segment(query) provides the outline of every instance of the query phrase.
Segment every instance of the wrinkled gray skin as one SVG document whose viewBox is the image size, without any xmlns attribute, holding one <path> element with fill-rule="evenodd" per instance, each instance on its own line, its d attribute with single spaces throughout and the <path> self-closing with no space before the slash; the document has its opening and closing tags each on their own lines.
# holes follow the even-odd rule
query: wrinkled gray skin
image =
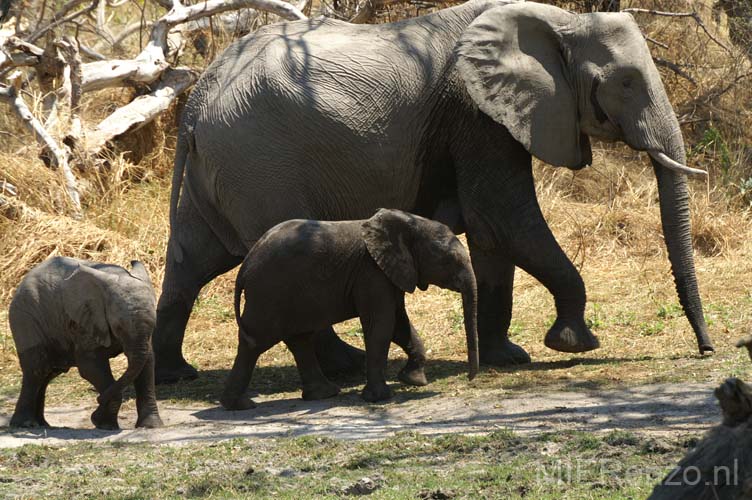
<svg viewBox="0 0 752 500">
<path fill-rule="evenodd" d="M 250 247 L 273 225 L 292 218 L 339 220 L 365 218 L 380 206 L 398 208 L 439 220 L 467 234 L 479 291 L 479 335 L 481 362 L 498 365 L 528 362 L 528 353 L 508 340 L 515 265 L 537 278 L 554 296 L 558 318 L 545 336 L 545 345 L 563 352 L 584 352 L 599 347 L 584 320 L 586 296 L 582 279 L 553 236 L 538 207 L 531 167 L 531 155 L 554 165 L 578 170 L 591 162 L 590 137 L 622 141 L 638 151 L 650 151 L 659 190 L 664 235 L 680 301 L 697 336 L 701 352 L 712 350 L 695 277 L 686 178 L 652 159 L 661 154 L 683 165 L 687 160 L 678 123 L 641 32 L 629 13 L 572 14 L 552 6 L 528 2 L 508 4 L 501 0 L 472 0 L 464 5 L 393 24 L 355 25 L 323 18 L 269 25 L 231 45 L 208 69 L 197 84 L 183 113 L 176 156 L 166 271 L 154 339 L 158 377 L 164 380 L 196 375 L 180 354 L 184 328 L 198 290 L 208 281 L 237 265 Z M 347 355 L 328 347 L 326 352 Z"/>
<path fill-rule="evenodd" d="M 303 399 L 321 399 L 339 394 L 339 388 L 328 380 L 321 371 L 313 344 L 315 332 L 338 322 L 359 316 L 363 328 L 366 351 L 367 382 L 361 396 L 368 401 L 389 399 L 393 394 L 384 380 L 390 342 L 396 342 L 409 357 L 399 376 L 400 380 L 410 385 L 425 385 L 425 350 L 420 339 L 410 324 L 405 309 L 404 294 L 413 292 L 416 286 L 424 290 L 431 284 L 462 293 L 468 353 L 470 380 L 478 371 L 478 355 L 476 318 L 477 298 L 476 282 L 469 255 L 450 229 L 443 224 L 397 210 L 382 209 L 368 220 L 329 222 L 306 220 L 289 220 L 270 229 L 253 247 L 240 268 L 235 288 L 235 312 L 239 327 L 238 353 L 221 399 L 222 406 L 230 410 L 245 409 L 255 406 L 246 393 L 258 356 L 282 340 L 293 353 L 303 384 Z M 246 300 L 242 317 L 239 310 L 243 292 Z"/>
<path fill-rule="evenodd" d="M 154 383 L 154 366 L 151 338 L 156 319 L 155 295 L 147 271 L 139 261 L 132 261 L 130 271 L 118 266 L 64 257 L 54 257 L 43 262 L 29 272 L 16 290 L 9 308 L 9 322 L 23 374 L 21 393 L 10 423 L 11 427 L 26 427 L 49 426 L 44 417 L 45 390 L 52 379 L 76 365 L 81 375 L 99 391 L 98 407 L 91 416 L 92 423 L 99 429 L 118 429 L 118 412 L 121 404 L 123 387 L 135 383 L 138 418 L 136 426 L 152 428 L 162 426 L 156 402 Z M 108 360 L 124 352 L 128 361 L 127 369 L 117 382 L 113 377 Z"/>
</svg>

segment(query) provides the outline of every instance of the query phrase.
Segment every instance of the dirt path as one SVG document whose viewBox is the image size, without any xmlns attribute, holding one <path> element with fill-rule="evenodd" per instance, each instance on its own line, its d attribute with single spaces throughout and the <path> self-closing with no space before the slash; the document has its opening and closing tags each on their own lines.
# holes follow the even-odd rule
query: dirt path
<svg viewBox="0 0 752 500">
<path fill-rule="evenodd" d="M 354 391 L 331 400 L 308 402 L 298 399 L 256 398 L 258 409 L 239 412 L 229 412 L 216 407 L 177 407 L 161 404 L 161 415 L 167 427 L 157 430 L 134 429 L 135 411 L 121 411 L 121 431 L 111 432 L 92 429 L 88 418 L 94 408 L 68 407 L 49 408 L 46 413 L 48 421 L 59 428 L 29 431 L 0 431 L 0 447 L 15 447 L 30 443 L 52 445 L 64 445 L 91 439 L 126 442 L 148 442 L 172 445 L 244 437 L 257 438 L 312 434 L 347 439 L 381 439 L 400 431 L 415 430 L 425 434 L 478 433 L 507 428 L 521 434 L 571 429 L 590 431 L 608 431 L 618 429 L 656 435 L 683 433 L 700 434 L 719 421 L 719 412 L 712 394 L 713 386 L 702 384 L 660 384 L 621 389 L 581 392 L 520 393 L 488 392 L 481 397 L 469 398 L 444 394 L 403 393 L 386 405 L 366 405 Z M 0 425 L 7 426 L 9 415 L 1 415 Z"/>
</svg>

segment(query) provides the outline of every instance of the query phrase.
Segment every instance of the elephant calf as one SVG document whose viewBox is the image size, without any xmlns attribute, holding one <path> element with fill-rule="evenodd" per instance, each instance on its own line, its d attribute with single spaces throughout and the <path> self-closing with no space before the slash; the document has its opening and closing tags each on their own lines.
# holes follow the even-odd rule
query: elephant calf
<svg viewBox="0 0 752 500">
<path fill-rule="evenodd" d="M 238 353 L 220 402 L 227 409 L 250 409 L 255 405 L 245 394 L 258 357 L 278 342 L 284 341 L 293 353 L 302 380 L 304 400 L 335 396 L 340 390 L 322 374 L 314 349 L 312 333 L 336 323 L 358 316 L 363 327 L 367 361 L 367 384 L 361 394 L 367 402 L 388 399 L 392 395 L 384 379 L 390 341 L 394 341 L 408 353 L 408 362 L 400 374 L 401 381 L 418 385 L 426 384 L 423 369 L 425 354 L 422 344 L 410 324 L 405 311 L 404 292 L 413 292 L 416 286 L 423 290 L 432 284 L 462 293 L 468 353 L 470 380 L 478 371 L 478 355 L 476 320 L 477 297 L 476 282 L 468 254 L 453 233 L 443 224 L 397 210 L 381 209 L 368 220 L 326 222 L 307 220 L 291 220 L 277 225 L 264 234 L 247 255 L 238 274 L 235 292 L 235 313 L 239 328 Z M 240 298 L 245 291 L 245 310 L 240 315 Z"/>
<path fill-rule="evenodd" d="M 118 429 L 118 412 L 121 404 L 123 387 L 135 382 L 138 418 L 136 426 L 152 428 L 162 426 L 156 402 L 154 383 L 154 364 L 151 339 L 156 319 L 155 294 L 146 269 L 139 261 L 132 261 L 130 271 L 118 266 L 64 257 L 54 257 L 38 265 L 27 274 L 15 292 L 9 310 L 9 320 L 23 375 L 21 392 L 10 425 L 14 427 L 49 426 L 44 417 L 45 390 L 52 379 L 76 365 L 81 375 L 99 391 L 98 407 L 91 416 L 92 423 L 99 429 Z M 115 382 L 108 359 L 125 352 L 129 363 L 125 373 Z"/>
</svg>

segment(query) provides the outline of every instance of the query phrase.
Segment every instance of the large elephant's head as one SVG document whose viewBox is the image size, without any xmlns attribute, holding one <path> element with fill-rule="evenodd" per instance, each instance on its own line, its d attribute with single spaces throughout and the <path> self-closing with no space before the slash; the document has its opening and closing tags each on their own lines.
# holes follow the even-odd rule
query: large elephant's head
<svg viewBox="0 0 752 500">
<path fill-rule="evenodd" d="M 62 282 L 61 293 L 65 314 L 75 326 L 75 340 L 77 348 L 89 351 L 102 347 L 109 347 L 114 337 L 122 346 L 128 361 L 128 367 L 125 372 L 99 399 L 102 405 L 114 396 L 119 396 L 123 387 L 133 382 L 152 355 L 151 338 L 156 321 L 156 303 L 154 290 L 145 267 L 139 261 L 133 261 L 129 272 L 115 266 L 107 266 L 102 269 L 82 264 Z"/>
<path fill-rule="evenodd" d="M 552 165 L 579 169 L 592 162 L 589 136 L 607 140 L 618 140 L 650 155 L 659 187 L 661 214 L 665 239 L 680 301 L 697 336 L 700 352 L 713 350 L 704 319 L 696 281 L 691 241 L 686 174 L 705 173 L 685 166 L 686 157 L 679 125 L 641 31 L 630 14 L 621 13 L 600 13 L 577 15 L 549 5 L 525 2 L 491 8 L 478 16 L 462 35 L 456 48 L 458 70 L 479 109 L 504 126 L 531 154 Z"/>
<path fill-rule="evenodd" d="M 469 366 L 469 378 L 473 379 L 478 370 L 477 301 L 477 288 L 474 273 L 468 253 L 450 229 L 444 224 L 398 210 L 381 209 L 372 217 L 363 223 L 362 235 L 369 253 L 388 278 L 400 289 L 409 293 L 414 291 L 416 286 L 424 290 L 431 284 L 462 293 Z"/>
</svg>

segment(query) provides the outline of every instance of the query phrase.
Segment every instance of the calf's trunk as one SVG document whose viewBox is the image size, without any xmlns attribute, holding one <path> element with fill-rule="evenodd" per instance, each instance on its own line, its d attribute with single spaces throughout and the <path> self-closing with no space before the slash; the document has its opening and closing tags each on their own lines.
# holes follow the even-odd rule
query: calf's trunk
<svg viewBox="0 0 752 500">
<path fill-rule="evenodd" d="M 465 278 L 460 291 L 462 296 L 464 321 L 468 356 L 469 369 L 468 375 L 470 381 L 477 375 L 479 368 L 478 333 L 477 330 L 477 305 L 478 299 L 476 281 L 472 269 L 468 263 L 470 269 Z"/>
</svg>

